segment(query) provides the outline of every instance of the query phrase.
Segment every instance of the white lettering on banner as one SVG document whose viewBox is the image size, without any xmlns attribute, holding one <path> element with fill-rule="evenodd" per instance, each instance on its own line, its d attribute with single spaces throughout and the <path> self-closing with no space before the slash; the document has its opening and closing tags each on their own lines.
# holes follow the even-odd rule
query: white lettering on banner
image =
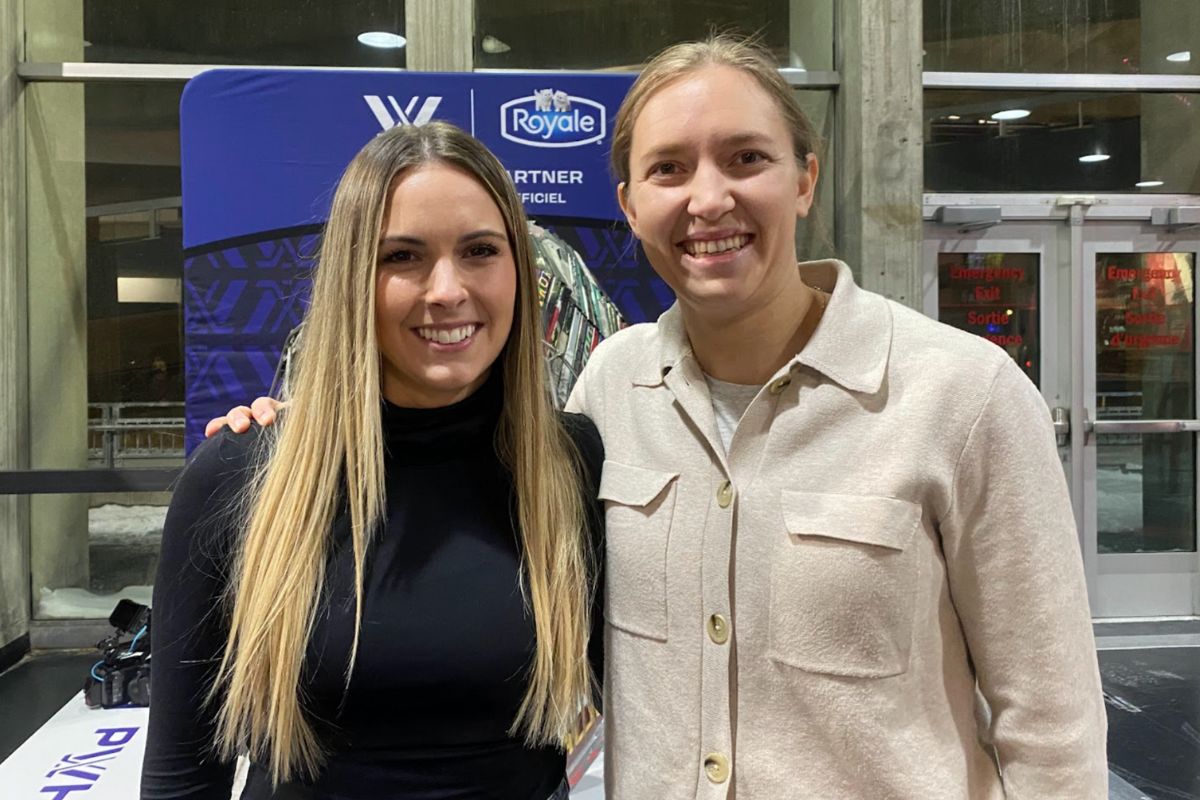
<svg viewBox="0 0 1200 800">
<path fill-rule="evenodd" d="M 394 96 L 386 96 L 391 107 L 390 111 L 380 96 L 366 95 L 364 99 L 383 130 L 403 125 L 421 126 L 431 121 L 443 97 L 437 96 L 426 97 L 414 116 L 414 109 L 421 98 L 413 96 L 403 109 Z"/>
<path fill-rule="evenodd" d="M 569 134 L 574 133 L 592 133 L 596 127 L 596 119 L 592 116 L 585 116 L 577 109 L 569 113 L 547 114 L 541 112 L 532 114 L 528 109 L 516 108 L 513 112 L 513 121 L 518 128 L 545 141 L 550 140 L 555 133 Z"/>
<path fill-rule="evenodd" d="M 522 203 L 528 204 L 532 203 L 541 204 L 565 204 L 566 200 L 561 193 L 534 192 L 521 192 L 520 196 Z"/>
<path fill-rule="evenodd" d="M 583 184 L 583 170 L 538 170 L 518 169 L 509 171 L 514 184 Z"/>
</svg>

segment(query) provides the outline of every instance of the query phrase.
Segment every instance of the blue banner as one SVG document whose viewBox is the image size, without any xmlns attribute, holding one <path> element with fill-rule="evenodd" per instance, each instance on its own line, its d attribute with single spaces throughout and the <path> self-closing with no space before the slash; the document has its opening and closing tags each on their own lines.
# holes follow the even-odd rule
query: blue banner
<svg viewBox="0 0 1200 800">
<path fill-rule="evenodd" d="M 184 227 L 184 318 L 188 451 L 200 441 L 205 421 L 268 390 L 286 337 L 303 316 L 318 235 L 339 177 L 351 158 L 371 136 L 397 125 L 420 125 L 434 119 L 450 121 L 479 137 L 506 166 L 531 218 L 574 249 L 627 323 L 654 319 L 672 300 L 670 292 L 650 270 L 620 213 L 607 163 L 615 112 L 633 80 L 630 74 L 447 74 L 365 70 L 217 69 L 190 80 L 180 102 Z"/>
</svg>

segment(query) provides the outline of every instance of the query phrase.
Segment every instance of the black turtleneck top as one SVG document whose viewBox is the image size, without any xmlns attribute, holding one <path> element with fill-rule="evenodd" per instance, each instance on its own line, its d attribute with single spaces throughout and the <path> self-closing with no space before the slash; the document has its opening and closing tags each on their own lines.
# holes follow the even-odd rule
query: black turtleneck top
<svg viewBox="0 0 1200 800">
<path fill-rule="evenodd" d="M 564 753 L 553 747 L 534 748 L 507 734 L 526 689 L 536 631 L 519 586 L 520 546 L 514 522 L 514 492 L 510 473 L 499 461 L 494 443 L 502 396 L 499 378 L 492 378 L 476 393 L 455 405 L 434 409 L 411 409 L 385 404 L 383 423 L 386 446 L 386 520 L 371 546 L 365 571 L 363 623 L 356 665 L 346 693 L 344 676 L 354 628 L 353 560 L 346 514 L 333 525 L 325 591 L 306 655 L 303 691 L 305 706 L 329 756 L 315 782 L 287 784 L 272 791 L 267 771 L 252 763 L 243 799 L 250 800 L 297 798 L 421 798 L 427 800 L 544 800 L 564 778 Z M 227 585 L 232 545 L 240 531 L 234 509 L 254 458 L 258 432 L 237 436 L 227 429 L 196 450 L 175 491 L 165 526 L 153 600 L 150 724 L 141 787 L 141 798 L 229 799 L 234 767 L 212 758 L 213 711 L 202 702 L 228 634 L 221 599 Z M 594 552 L 602 555 L 602 512 L 596 499 L 603 452 L 596 428 L 585 417 L 564 414 L 564 422 L 583 457 L 582 485 Z M 590 655 L 599 677 L 602 613 L 595 607 Z"/>
</svg>

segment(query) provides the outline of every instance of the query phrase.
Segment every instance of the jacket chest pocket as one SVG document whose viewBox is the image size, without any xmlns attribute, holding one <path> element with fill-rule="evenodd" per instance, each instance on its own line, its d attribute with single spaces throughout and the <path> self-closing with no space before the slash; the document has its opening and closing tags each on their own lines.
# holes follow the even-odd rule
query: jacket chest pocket
<svg viewBox="0 0 1200 800">
<path fill-rule="evenodd" d="M 603 467 L 598 497 L 605 502 L 606 528 L 606 556 L 605 617 L 610 624 L 631 633 L 662 641 L 667 640 L 666 561 L 668 540 L 676 499 L 678 474 L 628 465 L 606 459 Z"/>
<path fill-rule="evenodd" d="M 777 537 L 771 571 L 768 657 L 778 662 L 810 672 L 852 677 L 879 678 L 902 674 L 908 667 L 919 566 L 917 548 L 909 546 L 921 521 L 921 506 L 906 501 L 882 496 L 855 496 L 783 491 L 781 497 L 783 533 Z"/>
</svg>

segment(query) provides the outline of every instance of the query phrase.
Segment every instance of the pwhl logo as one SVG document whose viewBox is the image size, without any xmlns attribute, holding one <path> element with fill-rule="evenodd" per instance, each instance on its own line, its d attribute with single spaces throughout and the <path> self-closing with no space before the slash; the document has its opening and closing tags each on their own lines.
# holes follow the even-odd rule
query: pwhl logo
<svg viewBox="0 0 1200 800">
<path fill-rule="evenodd" d="M 139 727 L 120 727 L 116 728 L 100 728 L 95 731 L 97 750 L 81 754 L 65 754 L 46 776 L 51 781 L 40 789 L 40 794 L 51 800 L 69 800 L 72 793 L 89 791 L 103 776 L 113 761 L 125 748 L 139 731 Z"/>
<path fill-rule="evenodd" d="M 510 100 L 501 106 L 501 133 L 504 139 L 534 147 L 555 148 L 575 147 L 603 141 L 606 133 L 606 108 L 598 102 L 551 89 L 541 89 L 527 97 Z"/>
<path fill-rule="evenodd" d="M 403 108 L 394 96 L 387 96 L 386 99 L 379 96 L 370 95 L 363 98 L 384 131 L 402 125 L 420 126 L 429 123 L 443 98 L 439 96 L 428 96 L 417 107 L 421 97 L 412 97 Z"/>
</svg>

